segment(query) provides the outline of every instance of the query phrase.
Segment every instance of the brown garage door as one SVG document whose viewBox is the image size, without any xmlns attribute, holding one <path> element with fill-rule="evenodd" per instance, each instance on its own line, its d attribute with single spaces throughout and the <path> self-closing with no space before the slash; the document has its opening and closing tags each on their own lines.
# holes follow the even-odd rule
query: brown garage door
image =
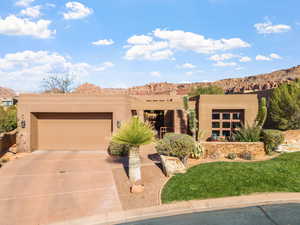
<svg viewBox="0 0 300 225">
<path fill-rule="evenodd" d="M 40 113 L 35 115 L 37 120 L 37 149 L 44 150 L 103 150 L 107 147 L 112 131 L 112 113 Z"/>
</svg>

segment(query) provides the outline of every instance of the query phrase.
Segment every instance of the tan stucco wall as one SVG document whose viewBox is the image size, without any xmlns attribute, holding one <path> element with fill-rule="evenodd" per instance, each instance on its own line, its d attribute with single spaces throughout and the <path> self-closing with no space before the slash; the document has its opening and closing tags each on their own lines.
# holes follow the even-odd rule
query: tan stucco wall
<svg viewBox="0 0 300 225">
<path fill-rule="evenodd" d="M 68 94 L 64 95 L 60 94 L 54 94 L 48 95 L 44 94 L 40 95 L 29 94 L 25 94 L 19 96 L 18 115 L 20 131 L 18 137 L 18 151 L 25 152 L 29 152 L 36 147 L 36 141 L 35 137 L 37 129 L 36 128 L 37 124 L 36 119 L 32 113 L 51 112 L 58 113 L 62 113 L 66 112 L 71 113 L 93 113 L 106 112 L 113 113 L 113 132 L 117 130 L 117 121 L 127 121 L 131 116 L 130 105 L 128 96 L 116 95 L 112 96 L 94 95 L 82 95 Z M 20 123 L 24 117 L 26 124 L 26 128 L 21 128 Z"/>
<path fill-rule="evenodd" d="M 108 96 L 104 95 L 68 94 L 22 94 L 19 96 L 18 111 L 19 129 L 20 131 L 17 138 L 18 151 L 25 152 L 29 152 L 37 147 L 36 139 L 37 131 L 37 120 L 33 113 L 113 113 L 113 132 L 117 131 L 117 121 L 123 122 L 127 120 L 131 117 L 131 110 L 136 110 L 139 116 L 143 117 L 143 110 L 175 110 L 174 119 L 174 128 L 176 133 L 185 133 L 187 129 L 186 116 L 183 110 L 183 105 L 182 96 L 142 96 L 112 95 Z M 258 101 L 256 95 L 204 95 L 199 98 L 199 105 L 194 101 L 190 101 L 190 108 L 198 107 L 199 115 L 199 128 L 206 131 L 206 137 L 210 136 L 211 128 L 211 113 L 213 109 L 241 109 L 245 110 L 245 117 L 247 122 L 252 123 L 256 116 L 258 108 Z M 24 119 L 26 123 L 26 128 L 21 128 L 20 123 Z"/>
<path fill-rule="evenodd" d="M 201 95 L 199 99 L 199 106 L 198 111 L 199 115 L 199 130 L 205 131 L 204 140 L 211 136 L 212 124 L 212 110 L 244 110 L 245 115 L 245 124 L 252 124 L 257 116 L 258 108 L 258 100 L 257 95 L 253 94 L 243 94 L 241 95 Z"/>
</svg>

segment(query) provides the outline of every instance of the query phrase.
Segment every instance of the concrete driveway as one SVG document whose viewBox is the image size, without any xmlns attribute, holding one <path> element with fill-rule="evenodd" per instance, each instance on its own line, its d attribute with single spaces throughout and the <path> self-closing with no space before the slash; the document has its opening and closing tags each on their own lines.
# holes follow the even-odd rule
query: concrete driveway
<svg viewBox="0 0 300 225">
<path fill-rule="evenodd" d="M 111 212 L 116 212 L 122 210 L 110 165 L 106 160 L 107 156 L 104 152 L 89 152 L 85 151 L 63 152 L 38 151 L 26 157 L 9 162 L 4 167 L 0 169 L 0 225 L 39 225 L 60 222 L 65 222 L 79 218 L 86 217 Z"/>
</svg>

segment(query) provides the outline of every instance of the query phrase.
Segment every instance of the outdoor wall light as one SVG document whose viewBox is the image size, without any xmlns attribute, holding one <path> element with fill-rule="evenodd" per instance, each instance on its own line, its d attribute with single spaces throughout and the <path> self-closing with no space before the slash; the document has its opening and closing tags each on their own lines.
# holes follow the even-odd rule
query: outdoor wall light
<svg viewBox="0 0 300 225">
<path fill-rule="evenodd" d="M 117 123 L 117 128 L 121 128 L 121 121 L 118 120 Z"/>
<path fill-rule="evenodd" d="M 21 122 L 20 125 L 21 123 L 21 128 L 25 128 L 26 126 L 26 122 L 24 118 L 24 114 L 23 113 Z"/>
<path fill-rule="evenodd" d="M 21 123 L 21 128 L 25 128 L 26 127 L 26 123 L 25 120 L 22 120 Z"/>
</svg>

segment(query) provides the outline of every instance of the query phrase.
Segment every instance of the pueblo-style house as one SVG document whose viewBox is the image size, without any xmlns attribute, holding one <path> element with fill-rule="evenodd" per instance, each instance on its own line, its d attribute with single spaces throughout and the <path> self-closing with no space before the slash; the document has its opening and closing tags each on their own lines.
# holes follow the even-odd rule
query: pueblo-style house
<svg viewBox="0 0 300 225">
<path fill-rule="evenodd" d="M 21 94 L 18 99 L 18 119 L 19 123 L 18 142 L 19 151 L 29 152 L 37 150 L 102 150 L 106 149 L 110 141 L 112 135 L 122 124 L 133 116 L 139 116 L 142 120 L 151 122 L 157 133 L 157 138 L 161 138 L 166 132 L 185 133 L 189 133 L 188 119 L 183 107 L 183 96 L 177 95 L 166 95 L 138 96 L 123 94 L 106 95 L 104 94 L 90 94 L 73 93 L 69 94 Z M 205 132 L 205 139 L 213 135 L 218 136 L 229 136 L 243 124 L 252 123 L 255 119 L 258 109 L 258 100 L 255 94 L 239 94 L 234 95 L 202 95 L 198 97 L 190 99 L 189 104 L 190 108 L 195 108 L 198 122 L 198 129 Z"/>
</svg>

